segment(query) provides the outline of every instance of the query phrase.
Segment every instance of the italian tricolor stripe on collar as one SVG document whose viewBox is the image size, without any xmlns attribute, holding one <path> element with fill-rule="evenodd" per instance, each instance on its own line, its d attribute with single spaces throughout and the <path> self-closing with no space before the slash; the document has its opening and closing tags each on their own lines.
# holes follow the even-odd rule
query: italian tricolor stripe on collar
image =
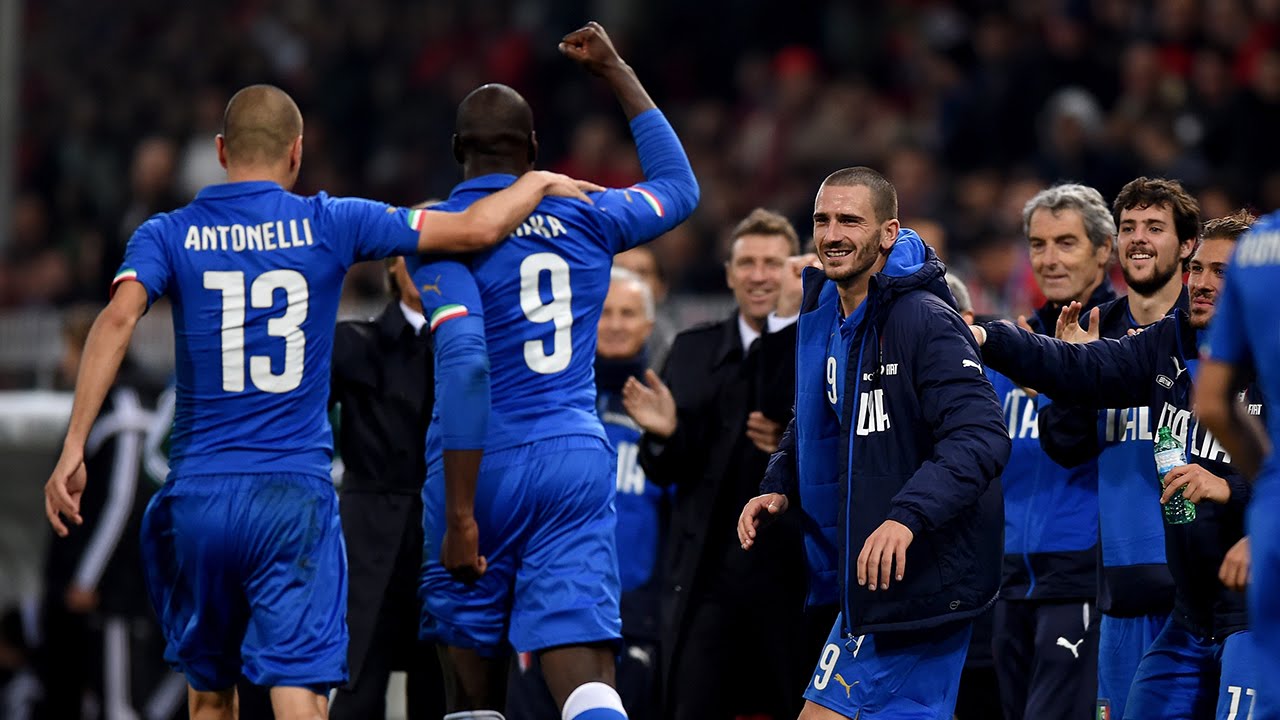
<svg viewBox="0 0 1280 720">
<path fill-rule="evenodd" d="M 430 329 L 434 332 L 440 324 L 448 320 L 457 318 L 467 316 L 468 312 L 465 306 L 458 304 L 450 304 L 439 307 L 435 310 L 430 317 Z"/>
</svg>

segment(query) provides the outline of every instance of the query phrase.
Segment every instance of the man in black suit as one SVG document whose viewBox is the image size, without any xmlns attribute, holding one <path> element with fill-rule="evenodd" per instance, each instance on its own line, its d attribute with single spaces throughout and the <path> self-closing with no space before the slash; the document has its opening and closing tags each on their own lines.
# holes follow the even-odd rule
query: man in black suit
<svg viewBox="0 0 1280 720">
<path fill-rule="evenodd" d="M 430 340 L 418 291 L 400 258 L 387 261 L 392 298 L 379 316 L 371 320 L 338 322 L 335 334 L 330 406 L 338 408 L 335 438 L 344 466 L 339 508 L 346 542 L 350 577 L 348 605 L 350 683 L 339 689 L 330 714 L 333 719 L 384 717 L 388 676 L 395 669 L 408 671 L 408 718 L 439 718 L 445 710 L 441 675 L 433 646 L 418 641 L 419 607 L 417 595 L 423 533 L 421 489 L 425 476 L 424 438 L 433 408 L 433 367 Z"/>
<path fill-rule="evenodd" d="M 718 720 L 751 713 L 793 718 L 799 710 L 804 671 L 819 646 L 802 649 L 805 567 L 800 528 L 795 517 L 784 518 L 756 552 L 743 552 L 734 527 L 742 505 L 756 494 L 766 465 L 790 417 L 794 391 L 795 319 L 800 301 L 798 239 L 792 224 L 776 213 L 758 208 L 739 223 L 732 233 L 725 277 L 738 305 L 730 318 L 681 332 L 675 339 L 660 378 L 649 370 L 644 384 L 631 378 L 623 390 L 627 410 L 645 431 L 640 444 L 640 461 L 651 481 L 677 488 L 666 552 L 660 614 L 660 657 L 664 718 Z"/>
</svg>

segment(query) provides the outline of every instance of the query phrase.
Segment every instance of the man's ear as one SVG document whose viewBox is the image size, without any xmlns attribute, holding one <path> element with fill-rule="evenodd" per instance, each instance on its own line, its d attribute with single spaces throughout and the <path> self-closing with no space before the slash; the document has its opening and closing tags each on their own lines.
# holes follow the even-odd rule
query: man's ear
<svg viewBox="0 0 1280 720">
<path fill-rule="evenodd" d="M 225 137 L 221 134 L 217 134 L 215 138 L 215 144 L 218 161 L 223 168 L 226 169 L 228 163 L 226 150 Z"/>
<path fill-rule="evenodd" d="M 451 144 L 452 151 L 455 161 L 460 165 L 464 163 L 463 145 L 460 136 L 456 133 L 452 135 Z"/>
<path fill-rule="evenodd" d="M 529 136 L 527 157 L 528 161 L 531 166 L 536 162 L 538 151 L 538 144 L 535 132 L 531 131 Z"/>
<path fill-rule="evenodd" d="M 891 250 L 898 238 L 900 227 L 900 221 L 896 218 L 888 220 L 882 227 L 881 250 L 886 253 Z"/>
</svg>

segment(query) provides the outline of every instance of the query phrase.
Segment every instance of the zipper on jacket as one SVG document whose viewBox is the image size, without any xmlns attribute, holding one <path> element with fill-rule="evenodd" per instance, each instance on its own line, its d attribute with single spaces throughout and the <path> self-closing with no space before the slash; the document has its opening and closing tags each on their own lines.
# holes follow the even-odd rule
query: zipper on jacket
<svg viewBox="0 0 1280 720">
<path fill-rule="evenodd" d="M 851 542 L 853 478 L 854 456 L 854 438 L 856 437 L 858 420 L 857 414 L 860 397 L 860 384 L 862 376 L 862 363 L 867 336 L 874 327 L 869 324 L 861 339 L 856 367 L 854 391 L 852 397 L 848 447 L 845 537 L 845 591 L 843 601 L 843 632 L 851 641 L 855 637 L 851 630 L 851 580 L 854 587 L 858 587 L 856 575 L 851 572 L 851 560 L 853 556 Z M 872 323 L 869 306 L 862 322 Z"/>
</svg>

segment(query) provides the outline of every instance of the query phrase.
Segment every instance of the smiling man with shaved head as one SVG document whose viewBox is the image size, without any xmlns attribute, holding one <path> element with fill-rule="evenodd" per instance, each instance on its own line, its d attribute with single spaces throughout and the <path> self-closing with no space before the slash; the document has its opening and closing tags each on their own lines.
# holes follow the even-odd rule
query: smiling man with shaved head
<svg viewBox="0 0 1280 720">
<path fill-rule="evenodd" d="M 578 182 L 550 173 L 532 173 L 461 212 L 413 211 L 367 200 L 291 194 L 302 162 L 303 122 L 295 102 L 280 88 L 258 84 L 241 90 L 229 102 L 215 148 L 229 182 L 205 187 L 186 208 L 152 217 L 134 232 L 112 289 L 112 299 L 90 330 L 63 453 L 46 487 L 46 514 L 57 533 L 64 536 L 80 525 L 79 502 L 86 482 L 83 448 L 140 316 L 162 295 L 171 298 L 176 339 L 176 408 L 168 481 L 150 504 L 143 522 L 143 550 L 149 592 L 166 637 L 166 659 L 188 679 L 190 715 L 195 720 L 235 717 L 235 682 L 242 673 L 253 683 L 269 687 L 277 718 L 313 720 L 326 717 L 328 689 L 347 680 L 346 563 L 335 494 L 329 479 L 332 445 L 326 407 L 338 299 L 347 268 L 357 261 L 398 255 L 477 250 L 497 243 L 548 194 L 585 198 Z"/>
</svg>

